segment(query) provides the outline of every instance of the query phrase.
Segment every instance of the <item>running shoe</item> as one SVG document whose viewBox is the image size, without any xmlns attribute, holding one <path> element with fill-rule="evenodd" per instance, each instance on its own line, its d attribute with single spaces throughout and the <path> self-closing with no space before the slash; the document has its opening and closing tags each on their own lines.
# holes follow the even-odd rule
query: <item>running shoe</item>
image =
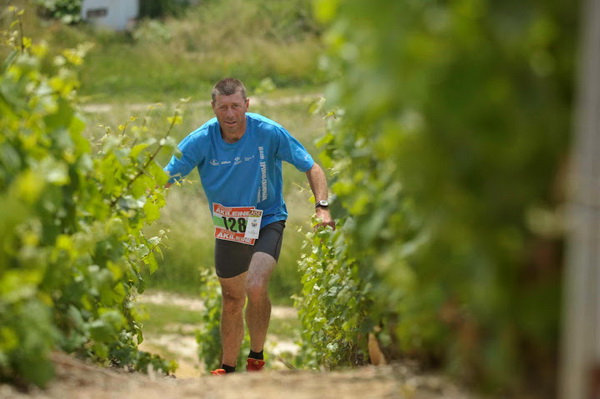
<svg viewBox="0 0 600 399">
<path fill-rule="evenodd" d="M 250 372 L 259 371 L 263 370 L 263 368 L 265 365 L 265 361 L 263 360 L 249 358 L 248 357 L 247 362 L 246 370 Z"/>
<path fill-rule="evenodd" d="M 215 375 L 226 375 L 226 371 L 223 369 L 216 369 L 210 372 L 212 373 L 210 374 Z"/>
</svg>

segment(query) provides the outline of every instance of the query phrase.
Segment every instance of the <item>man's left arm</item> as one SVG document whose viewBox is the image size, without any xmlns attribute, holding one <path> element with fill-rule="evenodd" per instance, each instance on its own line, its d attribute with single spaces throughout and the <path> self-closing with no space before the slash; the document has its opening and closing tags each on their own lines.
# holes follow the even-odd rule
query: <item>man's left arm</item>
<svg viewBox="0 0 600 399">
<path fill-rule="evenodd" d="M 315 162 L 312 167 L 306 172 L 307 178 L 314 196 L 315 198 L 315 203 L 317 204 L 322 200 L 328 200 L 328 187 L 325 174 L 322 168 Z M 326 226 L 330 226 L 335 230 L 335 222 L 332 218 L 328 207 L 322 207 L 320 206 L 315 208 L 316 216 L 322 221 L 315 227 Z"/>
</svg>

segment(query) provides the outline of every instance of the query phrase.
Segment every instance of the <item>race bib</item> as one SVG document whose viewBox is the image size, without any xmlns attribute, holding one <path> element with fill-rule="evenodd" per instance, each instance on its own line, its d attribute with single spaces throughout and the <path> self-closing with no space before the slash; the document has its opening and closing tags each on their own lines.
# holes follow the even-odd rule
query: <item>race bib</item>
<svg viewBox="0 0 600 399">
<path fill-rule="evenodd" d="M 215 238 L 224 240 L 237 242 L 249 245 L 254 245 L 255 241 L 258 237 L 262 215 L 262 211 L 252 206 L 248 207 L 227 207 L 213 202 L 213 220 L 215 227 Z"/>
<path fill-rule="evenodd" d="M 257 239 L 259 236 L 261 222 L 262 216 L 263 211 L 258 209 L 253 209 L 249 212 L 246 226 L 245 237 L 250 238 Z"/>
</svg>

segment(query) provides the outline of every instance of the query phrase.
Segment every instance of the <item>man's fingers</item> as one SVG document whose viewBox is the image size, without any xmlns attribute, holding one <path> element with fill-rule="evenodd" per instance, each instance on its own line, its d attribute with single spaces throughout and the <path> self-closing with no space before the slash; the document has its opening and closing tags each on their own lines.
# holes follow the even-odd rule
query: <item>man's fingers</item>
<svg viewBox="0 0 600 399">
<path fill-rule="evenodd" d="M 322 222 L 315 225 L 315 230 L 318 230 L 319 228 L 323 228 L 327 226 L 333 227 L 332 228 L 334 231 L 336 227 L 334 221 L 329 221 L 331 222 Z"/>
</svg>

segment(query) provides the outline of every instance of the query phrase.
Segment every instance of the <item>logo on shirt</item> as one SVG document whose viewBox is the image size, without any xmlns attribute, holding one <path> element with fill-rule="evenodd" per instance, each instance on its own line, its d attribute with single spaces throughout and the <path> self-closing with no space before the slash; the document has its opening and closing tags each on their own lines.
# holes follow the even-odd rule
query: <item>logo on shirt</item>
<svg viewBox="0 0 600 399">
<path fill-rule="evenodd" d="M 252 156 L 236 157 L 232 160 L 234 161 L 228 160 L 226 160 L 220 161 L 216 159 L 211 159 L 208 163 L 212 166 L 227 165 L 231 164 L 235 165 L 239 165 L 243 163 L 244 162 L 249 162 L 255 159 L 255 155 L 250 155 Z"/>
<path fill-rule="evenodd" d="M 258 201 L 265 201 L 268 197 L 267 171 L 266 162 L 264 161 L 265 157 L 264 153 L 264 149 L 261 145 L 258 148 L 261 161 L 259 163 L 261 171 L 261 185 L 259 189 L 258 196 Z"/>
</svg>

